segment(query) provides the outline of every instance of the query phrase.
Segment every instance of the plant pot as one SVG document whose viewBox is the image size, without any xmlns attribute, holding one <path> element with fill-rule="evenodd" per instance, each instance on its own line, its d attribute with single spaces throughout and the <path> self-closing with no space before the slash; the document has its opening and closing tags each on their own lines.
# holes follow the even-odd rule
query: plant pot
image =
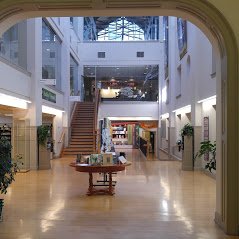
<svg viewBox="0 0 239 239">
<path fill-rule="evenodd" d="M 51 154 L 50 150 L 49 150 L 44 146 L 40 145 L 39 148 L 39 170 L 44 170 L 51 169 L 50 158 L 50 152 Z"/>
<path fill-rule="evenodd" d="M 182 153 L 182 170 L 188 171 L 192 171 L 194 169 L 193 164 L 193 137 L 191 136 L 184 136 L 184 147 Z"/>
<path fill-rule="evenodd" d="M 3 219 L 3 211 L 4 199 L 0 199 L 0 221 L 4 220 Z"/>
</svg>

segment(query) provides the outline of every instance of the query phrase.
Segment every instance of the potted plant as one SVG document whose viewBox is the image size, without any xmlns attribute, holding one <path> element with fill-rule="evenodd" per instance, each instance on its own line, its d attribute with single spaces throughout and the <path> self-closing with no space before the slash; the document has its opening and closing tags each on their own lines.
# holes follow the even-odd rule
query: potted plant
<svg viewBox="0 0 239 239">
<path fill-rule="evenodd" d="M 188 123 L 184 125 L 180 132 L 180 134 L 182 137 L 185 136 L 193 136 L 194 131 L 193 126 L 192 126 Z"/>
<path fill-rule="evenodd" d="M 183 150 L 182 155 L 182 169 L 185 170 L 193 170 L 194 168 L 194 162 L 193 158 L 194 152 L 194 146 L 193 148 L 194 140 L 193 138 L 194 134 L 194 128 L 188 123 L 184 125 L 180 132 L 181 138 L 182 136 L 182 142 L 181 149 Z"/>
<path fill-rule="evenodd" d="M 13 160 L 11 157 L 11 151 L 12 147 L 10 141 L 5 137 L 0 137 L 0 193 L 2 194 L 6 194 L 9 186 L 15 179 L 15 175 L 19 169 L 19 163 L 21 163 L 17 160 Z M 0 199 L 0 218 L 2 218 L 3 199 Z"/>
<path fill-rule="evenodd" d="M 208 161 L 205 166 L 205 169 L 207 169 L 211 172 L 212 168 L 214 170 L 216 170 L 216 143 L 214 140 L 213 144 L 210 140 L 208 141 L 204 141 L 200 143 L 201 145 L 199 150 L 195 156 L 195 160 L 198 157 L 202 157 L 204 155 L 208 155 Z"/>
<path fill-rule="evenodd" d="M 38 126 L 37 131 L 38 141 L 39 145 L 46 146 L 47 140 L 49 135 L 49 131 L 50 129 L 48 125 L 40 125 L 42 126 Z"/>
</svg>

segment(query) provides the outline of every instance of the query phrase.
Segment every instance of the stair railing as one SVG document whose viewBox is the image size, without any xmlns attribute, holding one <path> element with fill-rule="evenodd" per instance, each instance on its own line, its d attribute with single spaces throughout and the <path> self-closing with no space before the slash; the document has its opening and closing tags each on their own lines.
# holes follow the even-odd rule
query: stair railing
<svg viewBox="0 0 239 239">
<path fill-rule="evenodd" d="M 61 144 L 60 157 L 62 157 L 63 151 L 65 146 L 65 142 L 66 128 L 63 128 L 60 138 L 58 142 L 58 144 Z"/>
<path fill-rule="evenodd" d="M 74 116 L 77 104 L 77 102 L 74 102 L 74 104 L 71 111 L 70 122 L 70 127 L 69 125 L 70 129 L 69 127 L 68 141 L 69 142 L 71 138 L 72 126 L 73 116 Z"/>
</svg>

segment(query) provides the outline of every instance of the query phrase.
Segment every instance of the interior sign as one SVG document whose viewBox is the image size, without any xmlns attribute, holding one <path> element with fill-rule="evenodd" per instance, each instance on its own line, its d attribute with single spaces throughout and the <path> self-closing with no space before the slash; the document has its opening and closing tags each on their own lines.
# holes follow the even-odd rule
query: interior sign
<svg viewBox="0 0 239 239">
<path fill-rule="evenodd" d="M 42 99 L 55 103 L 56 103 L 56 94 L 46 89 L 42 88 Z"/>
</svg>

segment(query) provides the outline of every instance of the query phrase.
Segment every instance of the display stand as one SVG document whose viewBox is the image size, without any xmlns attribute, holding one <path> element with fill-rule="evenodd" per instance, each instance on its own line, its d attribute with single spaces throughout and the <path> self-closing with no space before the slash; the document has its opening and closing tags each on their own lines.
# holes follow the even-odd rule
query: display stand
<svg viewBox="0 0 239 239">
<path fill-rule="evenodd" d="M 22 172 L 26 172 L 30 170 L 30 121 L 26 119 L 21 120 L 17 119 L 13 119 L 13 136 L 14 134 L 13 141 L 13 153 L 12 157 L 16 159 L 18 158 L 18 159 L 24 164 L 20 165 L 20 171 Z"/>
<path fill-rule="evenodd" d="M 123 149 L 131 148 L 135 147 L 135 141 L 136 143 L 135 134 L 135 122 L 113 122 L 115 123 L 111 123 L 112 139 L 114 146 L 116 149 L 119 148 L 125 148 Z"/>
<path fill-rule="evenodd" d="M 0 126 L 0 137 L 6 137 L 9 142 L 11 142 L 11 127 L 9 125 L 5 124 L 1 125 Z"/>
<path fill-rule="evenodd" d="M 113 195 L 115 194 L 114 189 L 112 178 L 112 174 L 116 172 L 123 171 L 125 170 L 125 167 L 131 165 L 130 161 L 126 164 L 120 164 L 101 166 L 95 166 L 85 165 L 83 166 L 74 162 L 70 164 L 71 167 L 75 167 L 75 170 L 79 172 L 84 172 L 89 174 L 89 186 L 87 194 L 88 196 L 95 195 L 103 195 L 101 194 Z M 109 177 L 108 185 L 98 185 L 101 186 L 107 186 L 109 187 L 98 189 L 94 187 L 96 186 L 93 182 L 93 173 L 106 173 L 110 176 Z"/>
</svg>

